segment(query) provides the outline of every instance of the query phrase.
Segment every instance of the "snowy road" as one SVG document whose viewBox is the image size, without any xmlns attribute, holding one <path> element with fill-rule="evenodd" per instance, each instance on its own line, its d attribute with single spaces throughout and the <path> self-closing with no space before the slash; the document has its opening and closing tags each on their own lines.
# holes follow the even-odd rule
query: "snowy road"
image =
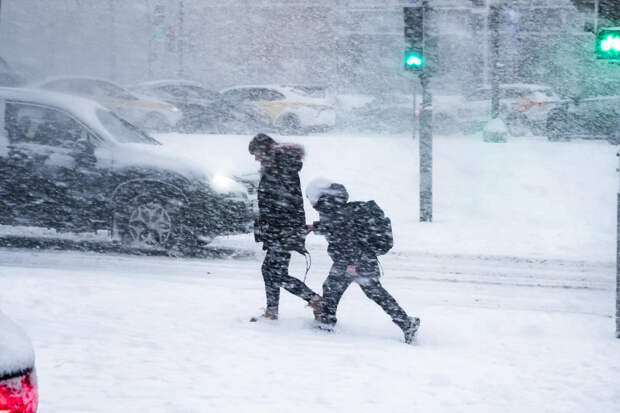
<svg viewBox="0 0 620 413">
<path fill-rule="evenodd" d="M 132 411 L 165 412 L 305 412 L 329 411 L 452 412 L 617 412 L 620 408 L 620 340 L 613 339 L 614 267 L 611 263 L 455 255 L 391 254 L 384 258 L 384 284 L 410 313 L 422 317 L 419 345 L 412 347 L 401 343 L 401 333 L 378 308 L 353 285 L 341 302 L 339 330 L 332 335 L 311 329 L 311 312 L 296 298 L 283 293 L 280 321 L 254 324 L 246 321 L 264 305 L 262 281 L 258 274 L 261 254 L 237 259 L 181 259 L 38 250 L 0 249 L 0 287 L 3 311 L 26 329 L 35 344 L 41 395 L 40 412 L 109 412 Z M 318 290 L 330 263 L 320 245 L 310 245 L 314 263 L 308 283 Z M 292 261 L 291 272 L 299 274 L 305 266 L 299 255 Z"/>
</svg>

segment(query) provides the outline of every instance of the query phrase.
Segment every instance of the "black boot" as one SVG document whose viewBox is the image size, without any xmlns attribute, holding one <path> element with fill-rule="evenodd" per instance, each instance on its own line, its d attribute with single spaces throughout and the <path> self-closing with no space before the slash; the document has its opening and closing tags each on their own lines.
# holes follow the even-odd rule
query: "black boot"
<svg viewBox="0 0 620 413">
<path fill-rule="evenodd" d="M 417 317 L 408 317 L 408 322 L 405 326 L 401 327 L 403 331 L 404 335 L 404 341 L 408 344 L 412 344 L 415 340 L 416 334 L 419 328 L 420 324 L 420 319 Z"/>
</svg>

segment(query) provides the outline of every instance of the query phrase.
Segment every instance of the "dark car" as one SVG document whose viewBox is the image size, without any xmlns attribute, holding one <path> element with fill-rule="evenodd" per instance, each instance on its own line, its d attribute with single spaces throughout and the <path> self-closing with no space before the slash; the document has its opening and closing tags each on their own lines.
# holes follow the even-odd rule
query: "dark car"
<svg viewBox="0 0 620 413">
<path fill-rule="evenodd" d="M 0 312 L 0 413 L 36 413 L 38 402 L 38 388 L 34 363 L 34 350 L 31 342 L 22 329 Z"/>
<path fill-rule="evenodd" d="M 574 138 L 589 139 L 599 139 L 606 140 L 612 144 L 619 144 L 620 135 L 620 96 L 603 96 L 581 99 L 575 98 L 564 102 L 558 107 L 550 111 L 547 118 L 546 126 L 547 138 L 552 141 L 569 140 Z"/>
<path fill-rule="evenodd" d="M 253 218 L 253 210 L 246 186 L 231 177 L 212 175 L 198 166 L 167 152 L 165 147 L 136 127 L 95 102 L 72 96 L 37 90 L 0 88 L 0 112 L 4 121 L 0 133 L 0 224 L 53 228 L 59 231 L 76 232 L 110 230 L 113 238 L 125 244 L 166 249 L 189 249 L 218 235 L 248 232 Z"/>
<path fill-rule="evenodd" d="M 171 104 L 180 109 L 182 113 L 182 118 L 177 125 L 177 129 L 186 133 L 217 133 L 252 134 L 258 131 L 265 132 L 275 131 L 271 119 L 267 114 L 260 111 L 253 106 L 247 104 L 235 105 L 225 99 L 217 92 L 206 88 L 198 82 L 183 80 L 159 80 L 161 81 L 145 82 L 131 87 L 132 90 L 141 94 L 155 97 Z"/>
</svg>

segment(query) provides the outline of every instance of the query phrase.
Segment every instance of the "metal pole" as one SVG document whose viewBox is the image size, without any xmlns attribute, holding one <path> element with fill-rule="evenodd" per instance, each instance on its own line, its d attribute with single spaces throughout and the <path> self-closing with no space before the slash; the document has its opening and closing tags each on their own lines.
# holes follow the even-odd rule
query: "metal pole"
<svg viewBox="0 0 620 413">
<path fill-rule="evenodd" d="M 108 4 L 110 16 L 110 28 L 109 26 L 110 34 L 110 45 L 109 45 L 111 53 L 110 60 L 110 75 L 111 79 L 116 80 L 117 64 L 116 36 L 116 28 L 115 30 L 116 22 L 116 13 L 115 0 L 108 0 Z"/>
<path fill-rule="evenodd" d="M 619 186 L 617 197 L 617 236 L 616 234 L 617 242 L 616 269 L 616 338 L 620 338 L 620 188 Z M 620 126 L 620 121 L 618 121 L 618 126 Z M 618 169 L 620 172 L 620 164 Z M 616 156 L 620 155 L 618 152 Z M 620 135 L 620 132 L 617 134 Z"/>
<path fill-rule="evenodd" d="M 432 206 L 433 202 L 432 189 L 432 149 L 433 145 L 432 138 L 432 94 L 430 90 L 430 80 L 429 65 L 432 61 L 429 47 L 430 43 L 424 42 L 425 65 L 420 76 L 420 80 L 422 88 L 422 105 L 420 117 L 420 133 L 419 144 L 420 166 L 420 222 L 432 222 Z M 425 40 L 428 36 L 428 32 L 429 26 L 427 22 L 430 16 L 429 9 L 429 0 L 423 0 L 422 6 L 424 15 L 423 34 Z"/>
<path fill-rule="evenodd" d="M 413 133 L 413 139 L 415 140 L 417 136 L 418 129 L 418 125 L 417 102 L 417 85 L 418 81 L 416 76 L 412 76 L 413 82 L 413 123 L 412 127 Z"/>
<path fill-rule="evenodd" d="M 184 78 L 184 5 L 183 0 L 179 0 L 179 7 L 178 40 L 178 74 L 179 78 Z"/>
<path fill-rule="evenodd" d="M 488 17 L 490 30 L 491 34 L 491 93 L 492 91 L 491 100 L 491 118 L 496 119 L 499 115 L 499 69 L 501 65 L 499 61 L 499 41 L 500 43 L 499 26 L 500 6 L 496 3 L 490 5 Z"/>
<path fill-rule="evenodd" d="M 597 35 L 598 31 L 598 26 L 599 6 L 599 0 L 595 0 L 594 7 L 594 34 Z"/>
</svg>

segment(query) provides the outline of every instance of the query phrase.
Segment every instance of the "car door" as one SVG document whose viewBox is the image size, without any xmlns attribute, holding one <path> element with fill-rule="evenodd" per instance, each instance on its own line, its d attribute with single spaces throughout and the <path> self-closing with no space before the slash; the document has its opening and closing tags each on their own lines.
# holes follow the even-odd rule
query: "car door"
<svg viewBox="0 0 620 413">
<path fill-rule="evenodd" d="M 93 217 L 90 206 L 96 197 L 98 174 L 94 152 L 94 135 L 81 123 L 64 111 L 51 107 L 34 103 L 7 101 L 5 113 L 7 131 L 10 143 L 9 158 L 14 168 L 14 188 L 16 221 L 58 229 L 77 230 L 88 227 Z"/>
</svg>

